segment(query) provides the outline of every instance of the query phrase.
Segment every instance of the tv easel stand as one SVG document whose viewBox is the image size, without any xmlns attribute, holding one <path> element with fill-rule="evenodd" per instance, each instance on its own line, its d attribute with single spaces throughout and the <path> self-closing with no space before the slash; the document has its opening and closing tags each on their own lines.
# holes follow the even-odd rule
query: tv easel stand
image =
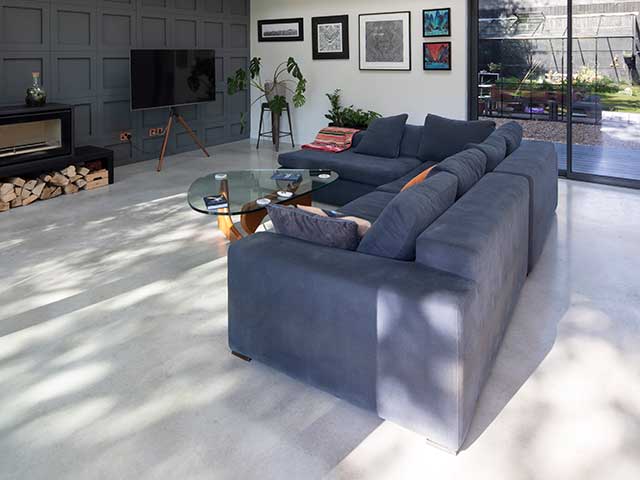
<svg viewBox="0 0 640 480">
<path fill-rule="evenodd" d="M 158 172 L 162 171 L 165 155 L 170 133 L 175 119 L 185 129 L 192 139 L 204 153 L 208 158 L 210 155 L 203 144 L 200 141 L 194 132 L 187 123 L 180 113 L 178 113 L 174 107 L 171 107 L 167 124 L 165 129 L 163 142 L 157 167 Z"/>
</svg>

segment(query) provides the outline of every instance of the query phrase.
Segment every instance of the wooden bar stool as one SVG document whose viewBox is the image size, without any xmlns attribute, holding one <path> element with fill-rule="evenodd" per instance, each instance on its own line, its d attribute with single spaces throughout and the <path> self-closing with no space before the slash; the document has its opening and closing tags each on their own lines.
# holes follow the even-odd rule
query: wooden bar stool
<svg viewBox="0 0 640 480">
<path fill-rule="evenodd" d="M 261 113 L 258 139 L 256 148 L 259 149 L 261 137 L 271 138 L 277 153 L 279 150 L 280 139 L 284 137 L 290 137 L 291 139 L 292 147 L 295 148 L 292 123 L 289 104 L 288 101 L 284 112 L 287 116 L 289 128 L 289 132 L 283 132 L 281 129 L 279 136 L 274 136 L 273 131 L 263 132 L 264 120 L 265 111 L 266 112 L 272 113 L 267 102 L 261 104 Z"/>
</svg>

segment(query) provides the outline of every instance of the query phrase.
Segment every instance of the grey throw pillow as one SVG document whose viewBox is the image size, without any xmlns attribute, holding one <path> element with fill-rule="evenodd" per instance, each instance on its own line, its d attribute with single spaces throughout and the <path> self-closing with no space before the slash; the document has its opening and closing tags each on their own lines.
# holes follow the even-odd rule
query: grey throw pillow
<svg viewBox="0 0 640 480">
<path fill-rule="evenodd" d="M 504 137 L 500 135 L 497 135 L 497 131 L 492 134 L 483 142 L 479 144 L 475 144 L 471 143 L 466 146 L 466 149 L 475 148 L 483 152 L 487 156 L 486 172 L 493 172 L 498 165 L 503 161 L 507 154 L 507 145 Z"/>
<path fill-rule="evenodd" d="M 495 122 L 491 121 L 465 121 L 453 120 L 430 114 L 426 118 L 422 139 L 418 153 L 418 158 L 423 161 L 427 161 L 440 162 L 451 156 L 464 150 L 465 146 L 469 143 L 482 143 L 495 129 Z"/>
<path fill-rule="evenodd" d="M 400 153 L 400 148 L 403 137 L 408 116 L 406 113 L 401 115 L 373 120 L 372 122 L 354 150 L 355 153 L 374 156 L 390 158 L 397 158 Z"/>
<path fill-rule="evenodd" d="M 356 250 L 360 242 L 357 222 L 349 220 L 322 216 L 292 207 L 277 205 L 270 205 L 266 207 L 276 233 L 313 243 L 329 247 L 347 250 Z"/>
<path fill-rule="evenodd" d="M 416 242 L 419 235 L 423 232 L 455 202 L 457 190 L 457 180 L 455 176 L 447 173 L 439 173 L 419 184 L 398 194 L 384 209 L 369 231 L 364 237 L 358 248 L 358 252 L 376 256 L 408 261 L 416 260 Z"/>
<path fill-rule="evenodd" d="M 469 190 L 485 175 L 487 158 L 483 152 L 477 149 L 469 149 L 458 153 L 446 159 L 435 167 L 432 174 L 439 172 L 447 172 L 452 174 L 458 179 L 457 192 L 457 198 L 461 197 Z"/>
</svg>

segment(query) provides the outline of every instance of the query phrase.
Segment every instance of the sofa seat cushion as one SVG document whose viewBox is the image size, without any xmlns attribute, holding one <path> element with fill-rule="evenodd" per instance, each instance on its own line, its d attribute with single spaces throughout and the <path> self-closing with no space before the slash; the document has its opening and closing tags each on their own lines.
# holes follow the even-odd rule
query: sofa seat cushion
<svg viewBox="0 0 640 480">
<path fill-rule="evenodd" d="M 436 165 L 438 165 L 434 162 L 424 162 L 414 169 L 408 173 L 397 179 L 392 182 L 388 183 L 377 188 L 378 191 L 393 193 L 399 193 L 405 186 L 409 182 L 417 176 Z"/>
<path fill-rule="evenodd" d="M 386 192 L 374 191 L 351 202 L 339 209 L 340 213 L 347 216 L 352 216 L 365 219 L 373 223 L 380 215 L 386 206 L 392 201 L 396 194 Z"/>
<path fill-rule="evenodd" d="M 457 198 L 461 197 L 468 191 L 484 176 L 486 168 L 486 157 L 484 153 L 477 149 L 469 149 L 458 153 L 448 158 L 436 166 L 432 174 L 433 175 L 439 172 L 447 172 L 454 175 L 458 179 L 457 190 Z"/>
<path fill-rule="evenodd" d="M 476 148 L 484 153 L 487 158 L 486 172 L 493 172 L 498 165 L 504 160 L 507 154 L 507 144 L 504 136 L 498 134 L 495 132 L 488 137 L 485 141 L 479 144 L 468 144 L 466 148 Z"/>
<path fill-rule="evenodd" d="M 350 150 L 342 153 L 331 153 L 309 150 L 303 150 L 279 155 L 279 164 L 285 168 L 302 169 L 329 169 L 338 173 L 342 179 L 374 186 L 379 186 L 390 182 L 406 174 L 421 164 L 420 160 L 410 157 L 399 157 L 394 159 L 358 154 Z"/>
<path fill-rule="evenodd" d="M 408 118 L 408 114 L 396 115 L 398 116 L 374 119 L 371 123 L 362 139 L 354 149 L 355 153 L 380 157 L 393 158 L 397 158 L 400 153 L 400 145 L 403 138 L 406 123 Z"/>
<path fill-rule="evenodd" d="M 369 231 L 362 240 L 358 248 L 359 253 L 406 261 L 413 261 L 416 257 L 416 240 L 435 220 L 455 203 L 458 182 L 455 176 L 447 173 L 439 173 L 421 183 L 395 196 L 382 212 Z M 381 194 L 384 192 L 375 192 Z"/>
<path fill-rule="evenodd" d="M 423 161 L 429 161 L 440 162 L 451 156 L 463 150 L 468 143 L 482 143 L 495 129 L 495 122 L 483 120 L 473 121 L 465 121 L 453 120 L 430 114 L 426 118 L 422 139 L 418 153 L 418 158 Z"/>
</svg>

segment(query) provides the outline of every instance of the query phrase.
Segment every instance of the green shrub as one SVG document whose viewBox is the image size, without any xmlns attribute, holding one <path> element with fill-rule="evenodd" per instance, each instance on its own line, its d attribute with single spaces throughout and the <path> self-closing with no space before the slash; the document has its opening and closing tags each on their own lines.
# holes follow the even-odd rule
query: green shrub
<svg viewBox="0 0 640 480">
<path fill-rule="evenodd" d="M 341 91 L 338 89 L 331 93 L 326 94 L 331 106 L 330 111 L 324 116 L 330 121 L 332 126 L 348 128 L 366 129 L 373 120 L 382 116 L 378 113 L 373 111 L 365 111 L 361 109 L 356 109 L 352 106 L 346 107 L 341 107 Z"/>
<path fill-rule="evenodd" d="M 513 90 L 518 91 L 521 95 L 525 95 L 529 92 L 544 91 L 560 91 L 566 87 L 567 83 L 566 76 L 562 75 L 557 72 L 548 72 L 537 80 L 523 80 L 517 77 L 504 77 L 497 82 L 505 90 Z M 574 89 L 582 91 L 586 91 L 594 93 L 616 93 L 624 89 L 627 85 L 618 83 L 614 80 L 605 76 L 598 76 L 594 70 L 583 66 L 574 76 Z"/>
</svg>

